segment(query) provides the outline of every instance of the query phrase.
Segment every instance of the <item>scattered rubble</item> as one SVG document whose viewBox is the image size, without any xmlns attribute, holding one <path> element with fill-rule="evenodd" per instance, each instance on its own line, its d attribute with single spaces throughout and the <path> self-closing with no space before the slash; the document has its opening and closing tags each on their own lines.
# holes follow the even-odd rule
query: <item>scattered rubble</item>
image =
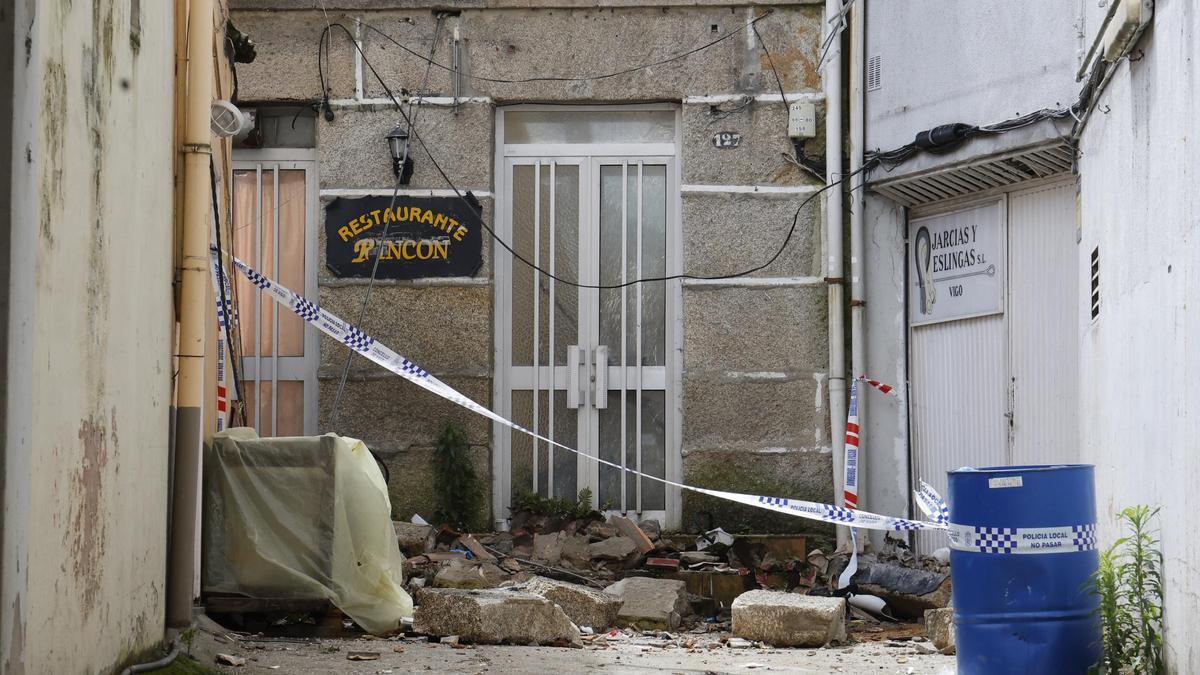
<svg viewBox="0 0 1200 675">
<path fill-rule="evenodd" d="M 426 543 L 432 531 L 431 526 L 398 521 L 393 521 L 393 525 L 401 552 L 406 556 L 415 556 L 423 554 L 426 550 Z"/>
<path fill-rule="evenodd" d="M 623 536 L 616 536 L 611 538 L 589 544 L 588 551 L 591 558 L 608 561 L 626 561 L 633 557 L 637 551 L 637 546 L 633 541 Z"/>
<path fill-rule="evenodd" d="M 397 536 L 408 557 L 405 566 L 406 580 L 419 605 L 414 630 L 434 636 L 457 636 L 464 644 L 496 642 L 585 645 L 598 649 L 613 641 L 651 639 L 690 649 L 741 648 L 743 642 L 784 646 L 815 646 L 847 640 L 847 630 L 863 641 L 925 632 L 916 622 L 925 610 L 943 606 L 950 600 L 948 566 L 938 557 L 916 556 L 902 541 L 890 541 L 880 553 L 860 552 L 850 589 L 839 589 L 837 579 L 849 563 L 849 550 L 808 549 L 804 536 L 734 536 L 717 527 L 697 538 L 663 532 L 659 522 L 612 515 L 606 521 L 599 513 L 558 515 L 525 511 L 512 514 L 510 532 L 468 535 L 443 526 L 396 522 Z M 697 642 L 661 631 L 689 630 L 701 636 L 732 629 L 737 637 Z"/>
<path fill-rule="evenodd" d="M 689 613 L 689 605 L 687 600 L 686 585 L 683 581 L 645 577 L 627 577 L 605 588 L 605 592 L 619 597 L 624 601 L 617 616 L 619 625 L 644 629 L 660 629 L 673 630 L 679 627 L 682 618 Z"/>
<path fill-rule="evenodd" d="M 884 600 L 895 615 L 903 618 L 916 619 L 921 617 L 926 610 L 946 607 L 950 601 L 951 585 L 948 574 L 917 569 L 896 564 L 878 562 L 861 565 L 850 581 L 862 593 L 878 596 Z"/>
<path fill-rule="evenodd" d="M 215 659 L 218 664 L 236 667 L 244 666 L 248 662 L 246 658 L 224 653 L 217 653 Z"/>
<path fill-rule="evenodd" d="M 776 646 L 818 647 L 836 641 L 842 642 L 846 640 L 845 614 L 846 604 L 844 599 L 813 596 L 775 591 L 756 590 L 744 593 L 735 600 L 732 607 L 732 629 L 735 635 L 746 639 L 760 641 Z"/>
<path fill-rule="evenodd" d="M 956 646 L 956 633 L 953 608 L 948 607 L 926 610 L 924 614 L 926 629 L 930 640 L 938 651 L 943 654 L 955 654 Z"/>
<path fill-rule="evenodd" d="M 618 614 L 623 602 L 621 597 L 605 592 L 599 591 L 580 585 L 538 577 L 533 578 L 514 588 L 546 598 L 559 606 L 571 621 L 580 627 L 600 631 L 605 631 L 617 623 Z"/>
<path fill-rule="evenodd" d="M 610 518 L 611 524 L 615 526 L 622 535 L 632 541 L 636 546 L 639 553 L 644 554 L 654 550 L 655 546 L 648 536 L 634 522 L 627 518 L 615 515 Z"/>
<path fill-rule="evenodd" d="M 579 631 L 559 606 L 541 596 L 510 589 L 461 590 L 457 589 L 419 589 L 416 595 L 417 608 L 415 613 L 413 631 L 434 636 L 457 636 L 462 643 L 490 644 L 529 644 L 567 646 L 581 644 Z"/>
</svg>

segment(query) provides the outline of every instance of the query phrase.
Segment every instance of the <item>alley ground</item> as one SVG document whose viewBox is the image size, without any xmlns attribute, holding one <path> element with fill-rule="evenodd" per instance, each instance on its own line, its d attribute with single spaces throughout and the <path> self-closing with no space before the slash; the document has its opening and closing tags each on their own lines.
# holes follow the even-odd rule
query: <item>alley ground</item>
<svg viewBox="0 0 1200 675">
<path fill-rule="evenodd" d="M 369 675 L 431 672 L 462 674 L 497 673 L 758 673 L 867 673 L 952 675 L 955 671 L 955 657 L 927 653 L 932 650 L 928 642 L 915 639 L 873 641 L 826 649 L 706 648 L 711 643 L 720 643 L 722 634 L 678 634 L 676 639 L 695 641 L 694 650 L 676 646 L 674 641 L 647 637 L 600 647 L 589 646 L 582 649 L 518 646 L 458 646 L 429 643 L 425 638 L 277 640 L 225 634 L 206 622 L 196 633 L 191 650 L 196 663 L 222 673 L 293 673 L 300 675 L 323 673 L 347 673 Z M 218 652 L 246 659 L 245 665 L 235 667 L 216 665 Z M 349 660 L 352 653 L 378 654 L 377 660 L 359 661 Z"/>
</svg>

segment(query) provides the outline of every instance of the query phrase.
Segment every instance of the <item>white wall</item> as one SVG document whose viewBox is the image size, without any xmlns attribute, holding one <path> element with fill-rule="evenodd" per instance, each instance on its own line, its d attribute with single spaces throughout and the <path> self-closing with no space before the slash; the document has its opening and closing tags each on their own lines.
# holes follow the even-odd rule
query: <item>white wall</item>
<svg viewBox="0 0 1200 675">
<path fill-rule="evenodd" d="M 1074 79 L 1080 43 L 1079 26 L 1084 2 L 1077 0 L 1038 0 L 1034 2 L 1013 2 L 1009 0 L 903 0 L 871 0 L 867 2 L 866 56 L 881 56 L 881 89 L 867 92 L 867 147 L 889 149 L 911 142 L 916 132 L 938 125 L 955 122 L 982 124 L 1000 121 L 1046 107 L 1067 106 L 1077 98 L 1079 88 Z"/>
<path fill-rule="evenodd" d="M 16 40 L 4 45 L 16 49 L 12 157 L 12 226 L 8 337 L 6 424 L 4 443 L 4 520 L 0 584 L 0 674 L 104 672 L 153 648 L 163 636 L 169 409 L 171 404 L 173 312 L 172 279 L 173 220 L 172 167 L 173 2 L 141 2 L 141 36 L 131 35 L 130 1 L 98 0 L 86 3 L 15 3 Z"/>
<path fill-rule="evenodd" d="M 1197 485 L 1200 481 L 1200 203 L 1197 196 L 1200 137 L 1200 76 L 1197 69 L 1200 52 L 1200 10 L 1189 0 L 1158 0 L 1152 25 L 1137 46 L 1144 56 L 1136 62 L 1121 61 L 1082 137 L 1080 148 L 1082 235 L 1078 263 L 1081 296 L 1089 291 L 1090 251 L 1100 247 L 1100 318 L 1092 325 L 1084 297 L 1080 302 L 1082 448 L 1084 461 L 1096 463 L 1102 543 L 1115 539 L 1114 513 L 1132 504 L 1159 504 L 1166 569 L 1166 646 L 1174 672 L 1200 671 L 1200 551 Z"/>
<path fill-rule="evenodd" d="M 866 231 L 864 251 L 869 266 L 864 278 L 866 298 L 865 320 L 866 358 L 869 376 L 898 387 L 903 398 L 885 397 L 870 389 L 862 391 L 860 452 L 862 509 L 878 513 L 902 516 L 908 514 L 910 497 L 907 417 L 906 366 L 905 267 L 903 255 L 905 230 L 904 209 L 890 200 L 868 194 L 865 199 L 864 226 Z M 875 547 L 882 545 L 884 533 L 871 532 Z"/>
</svg>

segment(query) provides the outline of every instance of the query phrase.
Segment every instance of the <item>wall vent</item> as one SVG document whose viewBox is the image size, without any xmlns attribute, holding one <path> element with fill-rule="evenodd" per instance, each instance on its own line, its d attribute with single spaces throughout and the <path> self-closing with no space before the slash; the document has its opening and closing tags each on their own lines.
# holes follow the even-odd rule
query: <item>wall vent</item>
<svg viewBox="0 0 1200 675">
<path fill-rule="evenodd" d="M 1097 246 L 1091 253 L 1091 320 L 1097 320 L 1100 310 L 1099 273 L 1100 273 L 1099 262 L 1099 250 Z"/>
<path fill-rule="evenodd" d="M 881 79 L 881 61 L 882 57 L 878 55 L 868 57 L 866 78 L 867 86 L 867 91 L 875 91 L 881 89 L 882 84 Z"/>
</svg>

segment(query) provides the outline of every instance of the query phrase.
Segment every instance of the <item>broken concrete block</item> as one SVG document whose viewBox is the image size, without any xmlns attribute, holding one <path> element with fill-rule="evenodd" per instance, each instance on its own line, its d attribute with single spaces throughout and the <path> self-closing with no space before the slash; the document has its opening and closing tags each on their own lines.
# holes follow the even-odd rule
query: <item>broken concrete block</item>
<svg viewBox="0 0 1200 675">
<path fill-rule="evenodd" d="M 437 572 L 433 580 L 433 587 L 438 588 L 479 589 L 496 587 L 507 578 L 508 574 L 493 563 L 472 563 L 461 561 L 452 561 Z"/>
<path fill-rule="evenodd" d="M 685 582 L 677 580 L 642 577 L 628 577 L 605 588 L 605 592 L 620 597 L 623 601 L 618 617 L 618 624 L 646 630 L 674 630 L 689 610 Z"/>
<path fill-rule="evenodd" d="M 927 634 L 934 646 L 943 654 L 955 654 L 956 647 L 955 643 L 956 637 L 953 607 L 926 610 L 924 615 Z"/>
<path fill-rule="evenodd" d="M 732 604 L 732 632 L 737 636 L 782 647 L 819 647 L 834 640 L 845 641 L 845 599 L 813 596 L 775 591 L 754 590 L 741 594 Z"/>
<path fill-rule="evenodd" d="M 495 644 L 537 644 L 544 645 L 580 643 L 580 633 L 560 607 L 554 603 L 538 595 L 506 589 L 465 590 L 455 589 L 419 589 L 415 599 L 417 604 L 413 629 L 419 633 L 436 636 L 457 635 L 462 643 Z"/>
<path fill-rule="evenodd" d="M 497 558 L 485 549 L 483 545 L 471 535 L 467 534 L 458 539 L 460 546 L 471 552 L 476 560 L 490 562 L 494 562 Z"/>
<path fill-rule="evenodd" d="M 593 521 L 585 528 L 584 533 L 588 535 L 591 541 L 598 541 L 617 536 L 619 532 L 616 527 L 605 522 Z"/>
<path fill-rule="evenodd" d="M 637 523 L 639 529 L 653 542 L 659 540 L 661 535 L 661 525 L 659 521 L 654 519 L 646 519 Z"/>
<path fill-rule="evenodd" d="M 393 521 L 393 527 L 395 531 L 400 551 L 406 556 L 415 556 L 423 554 L 426 550 L 426 541 L 432 529 L 430 526 L 398 521 Z"/>
<path fill-rule="evenodd" d="M 557 604 L 576 625 L 582 627 L 589 627 L 598 631 L 604 631 L 615 624 L 623 601 L 620 597 L 580 585 L 541 577 L 534 577 L 519 587 L 519 590 L 541 596 Z"/>
<path fill-rule="evenodd" d="M 533 537 L 533 555 L 534 559 L 545 562 L 552 565 L 558 564 L 561 558 L 563 545 L 562 541 L 563 537 L 561 533 L 556 533 L 550 534 L 535 534 Z"/>
<path fill-rule="evenodd" d="M 566 536 L 562 539 L 561 552 L 561 559 L 566 562 L 578 568 L 587 568 L 590 562 L 589 543 L 588 537 L 576 534 L 574 535 Z"/>
<path fill-rule="evenodd" d="M 718 556 L 703 552 L 697 551 L 685 551 L 680 553 L 679 561 L 684 565 L 694 565 L 704 563 L 717 563 L 721 561 Z"/>
<path fill-rule="evenodd" d="M 631 520 L 622 516 L 612 515 L 609 522 L 616 527 L 622 535 L 628 538 L 636 544 L 638 552 L 644 554 L 654 549 L 654 545 L 642 530 Z"/>
<path fill-rule="evenodd" d="M 616 536 L 611 538 L 589 544 L 588 549 L 588 554 L 591 559 L 624 561 L 633 556 L 637 550 L 635 543 L 631 540 L 623 536 Z"/>
</svg>

